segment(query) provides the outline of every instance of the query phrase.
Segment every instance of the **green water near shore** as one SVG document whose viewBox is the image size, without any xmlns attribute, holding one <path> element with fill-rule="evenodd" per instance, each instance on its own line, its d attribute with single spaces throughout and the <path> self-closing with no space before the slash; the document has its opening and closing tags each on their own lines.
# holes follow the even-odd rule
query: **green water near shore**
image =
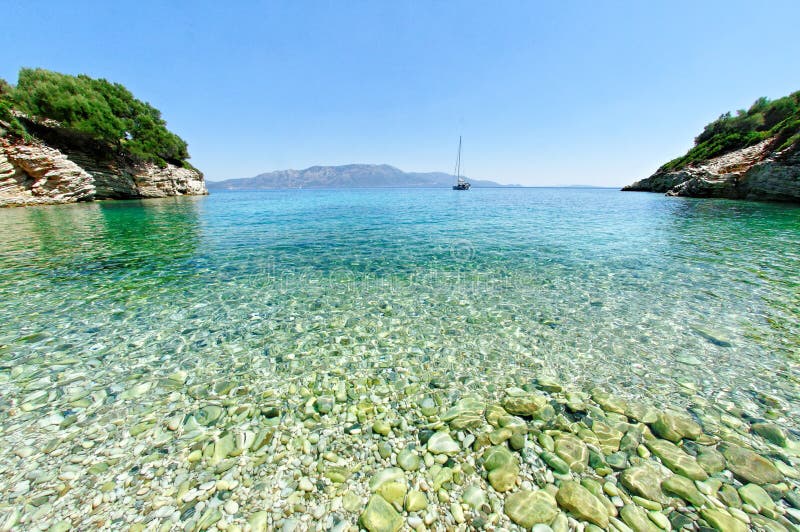
<svg viewBox="0 0 800 532">
<path fill-rule="evenodd" d="M 206 365 L 227 350 L 256 357 L 259 363 L 292 373 L 325 361 L 332 364 L 382 340 L 383 348 L 358 355 L 398 357 L 420 349 L 434 360 L 442 350 L 458 350 L 466 359 L 486 356 L 497 371 L 541 369 L 569 381 L 607 383 L 627 393 L 681 400 L 681 382 L 752 405 L 754 392 L 773 393 L 786 402 L 795 402 L 800 318 L 800 210 L 790 206 L 720 201 L 698 201 L 603 190 L 538 189 L 518 190 L 494 189 L 461 196 L 448 191 L 388 190 L 224 193 L 209 197 L 0 211 L 0 311 L 4 365 L 42 364 L 60 356 L 109 361 L 115 376 L 145 357 L 156 357 L 168 367 Z M 292 364 L 278 362 L 293 355 Z"/>
</svg>

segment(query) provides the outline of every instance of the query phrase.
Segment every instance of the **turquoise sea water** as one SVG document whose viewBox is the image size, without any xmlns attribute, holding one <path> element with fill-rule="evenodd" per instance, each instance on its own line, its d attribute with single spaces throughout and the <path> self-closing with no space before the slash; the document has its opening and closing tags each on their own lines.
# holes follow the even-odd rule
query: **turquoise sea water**
<svg viewBox="0 0 800 532">
<path fill-rule="evenodd" d="M 800 343 L 800 210 L 796 206 L 679 198 L 597 189 L 477 189 L 464 194 L 446 190 L 379 190 L 223 192 L 209 196 L 0 210 L 0 361 L 4 374 L 21 364 L 36 369 L 66 357 L 106 387 L 140 372 L 181 368 L 218 375 L 232 367 L 230 358 L 278 380 L 334 365 L 362 370 L 419 356 L 453 379 L 468 368 L 481 367 L 490 374 L 545 374 L 582 385 L 606 385 L 625 395 L 641 396 L 657 403 L 684 403 L 687 389 L 713 400 L 730 400 L 758 411 L 759 393 L 773 396 L 800 417 L 798 354 Z M 6 386 L 3 409 L 25 398 Z"/>
<path fill-rule="evenodd" d="M 302 521 L 301 529 L 324 529 L 354 521 L 366 500 L 366 480 L 388 463 L 375 449 L 374 433 L 359 428 L 366 411 L 396 423 L 391 445 L 414 447 L 420 427 L 413 405 L 436 399 L 446 408 L 468 394 L 497 402 L 508 389 L 547 376 L 572 391 L 600 388 L 638 403 L 689 410 L 711 435 L 747 431 L 747 424 L 768 418 L 800 436 L 800 210 L 797 206 L 678 198 L 595 189 L 476 189 L 466 192 L 433 190 L 272 191 L 219 193 L 208 196 L 0 210 L 0 522 L 8 528 L 42 529 L 67 522 L 81 529 L 122 529 L 133 523 L 184 529 L 205 528 L 216 519 L 241 525 L 257 511 L 268 510 L 268 529 Z M 318 476 L 325 467 L 314 457 L 328 449 L 351 476 L 343 485 Z M 307 497 L 295 491 L 304 476 L 316 479 Z M 356 493 L 355 508 L 340 510 L 344 492 Z M 524 470 L 525 483 L 540 474 Z M 330 415 L 319 405 L 327 394 Z"/>
</svg>

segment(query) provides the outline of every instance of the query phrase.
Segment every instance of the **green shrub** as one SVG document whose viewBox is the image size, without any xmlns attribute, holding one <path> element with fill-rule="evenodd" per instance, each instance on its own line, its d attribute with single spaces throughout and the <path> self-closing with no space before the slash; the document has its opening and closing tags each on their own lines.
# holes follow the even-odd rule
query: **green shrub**
<svg viewBox="0 0 800 532">
<path fill-rule="evenodd" d="M 13 88 L 6 80 L 0 78 L 0 122 L 4 123 L 0 125 L 0 135 L 9 134 L 18 137 L 30 138 L 29 137 L 23 126 L 16 117 L 12 114 L 13 104 L 11 99 Z"/>
<path fill-rule="evenodd" d="M 24 68 L 20 70 L 17 86 L 7 91 L 9 95 L 4 99 L 11 102 L 15 108 L 29 116 L 56 120 L 64 127 L 85 133 L 105 142 L 117 150 L 139 159 L 155 162 L 163 166 L 168 162 L 181 166 L 185 165 L 189 156 L 186 142 L 167 129 L 159 111 L 147 103 L 137 99 L 122 85 L 102 79 L 94 79 L 85 75 L 71 76 L 45 70 Z"/>
<path fill-rule="evenodd" d="M 735 116 L 728 112 L 706 126 L 703 131 L 696 137 L 694 146 L 684 155 L 665 164 L 661 169 L 665 171 L 673 170 L 719 156 L 732 151 L 756 144 L 768 138 L 777 137 L 781 149 L 796 147 L 800 141 L 800 90 L 788 96 L 772 101 L 764 97 L 758 98 L 748 110 L 739 110 Z"/>
</svg>

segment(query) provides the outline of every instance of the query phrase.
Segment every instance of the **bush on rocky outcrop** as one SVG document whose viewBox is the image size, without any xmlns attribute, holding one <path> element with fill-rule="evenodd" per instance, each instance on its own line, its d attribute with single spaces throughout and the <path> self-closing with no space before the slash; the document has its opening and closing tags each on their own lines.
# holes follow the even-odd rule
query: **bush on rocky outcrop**
<svg viewBox="0 0 800 532">
<path fill-rule="evenodd" d="M 186 142 L 167 129 L 159 111 L 147 103 L 137 99 L 122 85 L 84 75 L 72 76 L 40 69 L 24 69 L 20 70 L 17 86 L 12 87 L 6 83 L 0 87 L 0 120 L 10 122 L 7 118 L 15 119 L 11 113 L 11 107 L 34 119 L 50 119 L 59 122 L 62 127 L 88 134 L 97 139 L 107 143 L 119 152 L 164 166 L 167 162 L 186 167 L 189 156 Z"/>
<path fill-rule="evenodd" d="M 0 78 L 0 136 L 7 134 L 11 134 L 18 137 L 26 137 L 26 132 L 24 128 L 17 118 L 12 112 L 13 105 L 11 99 L 13 88 L 6 80 Z"/>
<path fill-rule="evenodd" d="M 800 90 L 785 97 L 772 101 L 764 97 L 760 98 L 747 110 L 738 110 L 735 116 L 729 112 L 722 115 L 716 120 L 707 125 L 702 133 L 695 138 L 695 144 L 686 154 L 663 165 L 659 171 L 669 171 L 719 156 L 732 151 L 754 145 L 768 138 L 777 137 L 776 147 L 780 150 L 800 146 Z"/>
</svg>

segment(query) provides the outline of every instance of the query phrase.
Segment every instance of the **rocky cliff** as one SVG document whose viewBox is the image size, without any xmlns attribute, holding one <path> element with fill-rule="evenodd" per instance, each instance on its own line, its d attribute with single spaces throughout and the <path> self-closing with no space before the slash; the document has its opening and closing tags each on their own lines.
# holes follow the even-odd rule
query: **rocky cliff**
<svg viewBox="0 0 800 532">
<path fill-rule="evenodd" d="M 648 178 L 643 179 L 623 188 L 628 191 L 640 191 L 661 192 L 673 196 L 706 197 L 717 197 L 733 199 L 766 200 L 800 202 L 800 151 L 790 148 L 779 152 L 774 149 L 779 139 L 771 138 L 752 146 L 733 151 L 697 164 L 691 164 L 678 169 L 670 170 L 661 169 Z"/>
<path fill-rule="evenodd" d="M 204 178 L 199 171 L 170 164 L 162 167 L 150 162 L 141 162 L 115 152 L 91 137 L 61 128 L 51 123 L 31 123 L 27 126 L 35 132 L 37 141 L 29 141 L 8 137 L 0 138 L 0 207 L 43 204 L 52 204 L 109 199 L 151 198 L 181 195 L 198 195 L 207 194 Z"/>
</svg>

